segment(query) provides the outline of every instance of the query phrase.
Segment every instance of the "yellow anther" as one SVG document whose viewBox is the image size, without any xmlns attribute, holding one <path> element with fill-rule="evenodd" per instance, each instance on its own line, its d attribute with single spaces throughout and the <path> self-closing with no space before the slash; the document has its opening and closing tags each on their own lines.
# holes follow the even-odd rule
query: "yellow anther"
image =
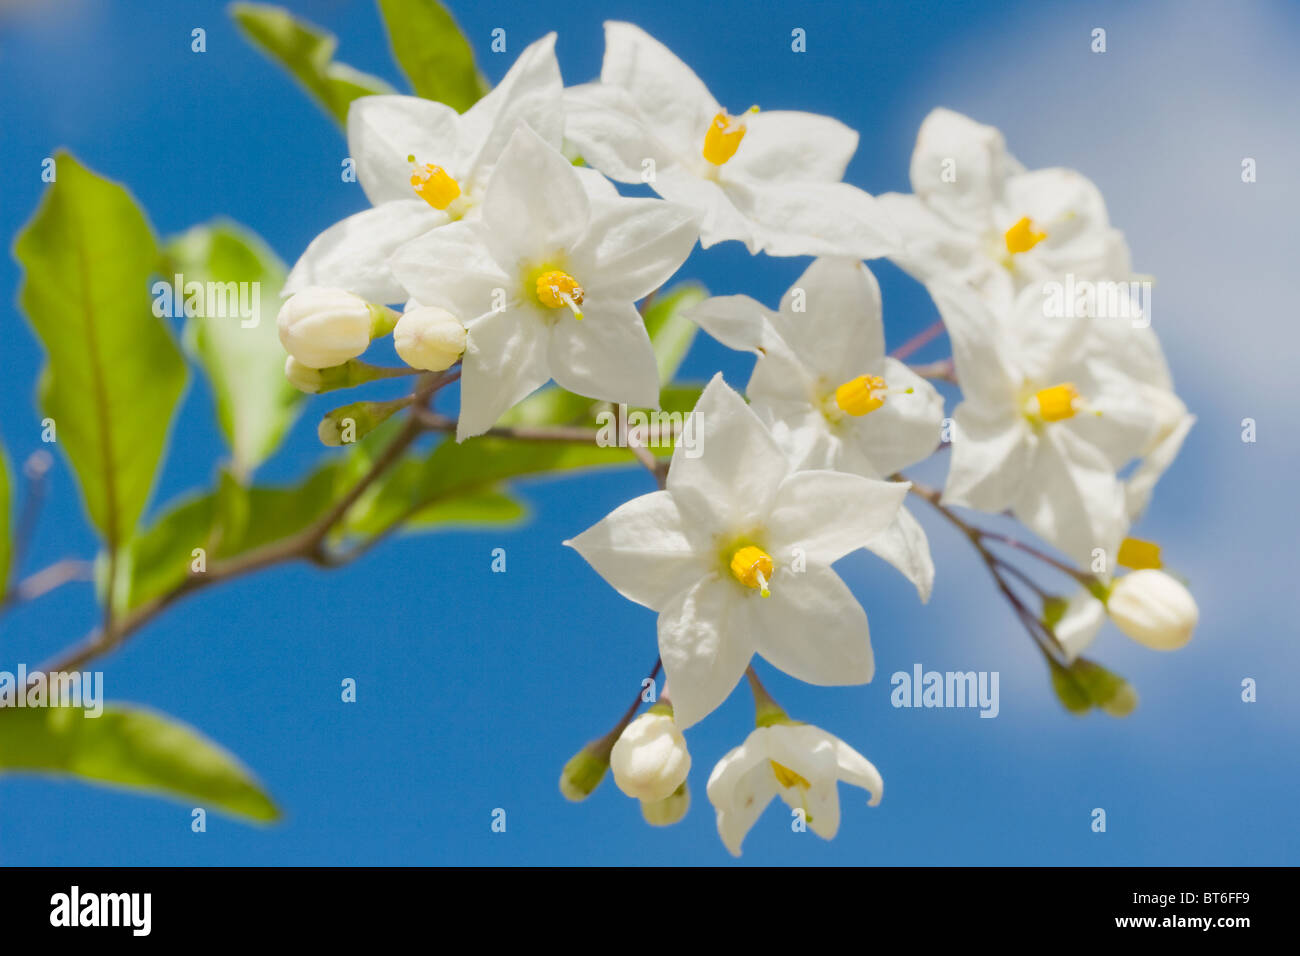
<svg viewBox="0 0 1300 956">
<path fill-rule="evenodd" d="M 1125 538 L 1121 543 L 1117 557 L 1117 564 L 1134 570 L 1149 569 L 1159 569 L 1163 567 L 1159 546 L 1153 542 L 1132 538 Z"/>
<path fill-rule="evenodd" d="M 1064 383 L 1038 391 L 1034 396 L 1038 407 L 1037 416 L 1045 422 L 1053 422 L 1068 419 L 1074 416 L 1081 405 L 1079 393 L 1073 384 Z"/>
<path fill-rule="evenodd" d="M 1023 217 L 1007 230 L 1005 234 L 1005 243 L 1007 251 L 1012 254 L 1029 251 L 1040 242 L 1047 238 L 1047 233 L 1034 230 L 1032 220 L 1028 217 Z"/>
<path fill-rule="evenodd" d="M 740 145 L 746 133 L 746 127 L 741 117 L 734 117 L 720 111 L 713 119 L 706 133 L 702 153 L 705 160 L 720 167 L 733 157 Z M 748 112 L 753 113 L 758 111 L 758 106 L 752 106 Z"/>
<path fill-rule="evenodd" d="M 785 788 L 797 787 L 803 790 L 807 790 L 811 788 L 810 782 L 794 771 L 773 760 L 769 760 L 778 783 Z"/>
<path fill-rule="evenodd" d="M 770 591 L 768 585 L 774 566 L 771 557 L 763 550 L 754 546 L 744 546 L 735 551 L 730 562 L 730 570 L 734 577 L 746 587 L 759 590 L 762 597 L 770 597 Z"/>
<path fill-rule="evenodd" d="M 538 300 L 544 305 L 551 308 L 569 307 L 577 319 L 581 320 L 585 316 L 579 307 L 584 302 L 585 294 L 583 289 L 573 277 L 563 271 L 553 270 L 542 273 L 536 280 L 535 289 Z"/>
<path fill-rule="evenodd" d="M 885 380 L 879 376 L 869 375 L 861 375 L 838 386 L 835 391 L 835 403 L 842 411 L 854 416 L 863 416 L 883 406 L 884 402 L 883 393 L 888 389 Z"/>
<path fill-rule="evenodd" d="M 410 182 L 416 194 L 435 209 L 444 210 L 462 194 L 459 183 L 441 167 L 433 164 L 420 165 L 416 163 L 414 155 L 408 155 L 408 160 L 412 165 Z"/>
</svg>

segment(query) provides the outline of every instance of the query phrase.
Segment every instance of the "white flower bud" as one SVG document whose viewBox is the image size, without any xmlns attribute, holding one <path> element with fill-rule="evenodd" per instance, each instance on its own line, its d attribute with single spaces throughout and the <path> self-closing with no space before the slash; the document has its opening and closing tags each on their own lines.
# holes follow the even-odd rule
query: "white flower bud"
<svg viewBox="0 0 1300 956">
<path fill-rule="evenodd" d="M 642 800 L 641 807 L 643 817 L 648 824 L 660 827 L 673 825 L 683 819 L 690 807 L 690 798 L 688 786 L 684 782 L 668 797 L 662 800 L 650 802 Z"/>
<path fill-rule="evenodd" d="M 466 341 L 466 329 L 453 314 L 444 309 L 431 306 L 419 306 L 406 312 L 400 317 L 394 330 L 394 345 L 400 358 L 410 367 L 430 371 L 442 371 L 454 364 L 464 352 Z"/>
<path fill-rule="evenodd" d="M 684 738 L 670 715 L 660 712 L 648 712 L 638 717 L 626 727 L 612 749 L 610 761 L 616 784 L 627 795 L 644 801 L 655 802 L 671 796 L 687 777 L 691 762 Z"/>
<path fill-rule="evenodd" d="M 1177 580 L 1159 569 L 1141 569 L 1120 577 L 1112 587 L 1107 603 L 1108 613 L 1122 632 L 1145 646 L 1158 650 L 1175 650 L 1185 645 L 1190 639 L 1199 617 L 1198 608 L 1190 592 Z"/>
<path fill-rule="evenodd" d="M 293 386 L 303 392 L 310 394 L 317 394 L 324 389 L 324 378 L 320 370 L 306 366 L 291 355 L 286 360 L 284 371 L 287 379 Z"/>
<path fill-rule="evenodd" d="M 383 319 L 388 310 L 381 306 L 374 306 L 352 293 L 339 289 L 312 287 L 293 294 L 283 304 L 277 318 L 279 337 L 286 351 L 305 367 L 319 369 L 340 365 L 366 351 L 374 333 L 384 334 Z"/>
</svg>

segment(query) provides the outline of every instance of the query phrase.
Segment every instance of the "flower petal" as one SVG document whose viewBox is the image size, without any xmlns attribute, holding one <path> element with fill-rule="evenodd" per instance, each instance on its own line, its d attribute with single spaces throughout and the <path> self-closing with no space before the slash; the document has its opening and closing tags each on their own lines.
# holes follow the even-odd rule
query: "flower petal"
<svg viewBox="0 0 1300 956">
<path fill-rule="evenodd" d="M 683 315 L 693 321 L 712 337 L 729 348 L 740 351 L 754 351 L 766 346 L 774 332 L 771 322 L 772 313 L 758 301 L 746 295 L 713 296 L 684 311 Z"/>
<path fill-rule="evenodd" d="M 915 587 L 922 603 L 927 603 L 932 591 L 935 569 L 926 534 L 916 518 L 905 507 L 900 509 L 891 524 L 867 543 L 866 548 L 892 565 L 904 575 Z"/>
<path fill-rule="evenodd" d="M 1012 504 L 1027 481 L 1027 473 L 1032 461 L 1033 441 L 1024 422 L 1012 413 L 986 415 L 970 403 L 962 403 L 954 412 L 954 431 L 949 472 L 943 494 L 943 503 L 964 506 L 992 513 L 1000 512 Z"/>
<path fill-rule="evenodd" d="M 562 103 L 563 87 L 559 64 L 554 51 L 556 34 L 551 32 L 526 47 L 499 83 L 463 115 L 461 126 L 464 140 L 477 147 L 468 167 L 481 176 L 493 167 L 519 125 L 526 125 L 548 144 L 558 149 L 562 142 L 565 122 Z"/>
<path fill-rule="evenodd" d="M 874 275 L 860 260 L 824 257 L 814 260 L 783 297 L 780 312 L 772 322 L 792 351 L 816 375 L 825 377 L 836 385 L 865 373 L 885 355 L 880 290 Z M 796 305 L 802 305 L 802 311 L 795 311 Z"/>
<path fill-rule="evenodd" d="M 688 207 L 656 199 L 616 199 L 592 200 L 591 217 L 585 233 L 573 248 L 570 257 L 577 275 L 588 276 L 586 289 L 594 294 L 634 302 L 660 287 L 679 269 L 691 252 L 699 235 L 700 214 Z"/>
<path fill-rule="evenodd" d="M 1068 658 L 1071 662 L 1091 644 L 1106 620 L 1106 612 L 1105 605 L 1085 589 L 1081 589 L 1069 599 L 1065 613 L 1053 628 L 1054 635 L 1065 651 Z"/>
<path fill-rule="evenodd" d="M 291 271 L 282 290 L 282 295 L 288 295 L 310 286 L 325 286 L 346 289 L 372 302 L 388 304 L 403 303 L 409 296 L 390 268 L 389 257 L 403 244 L 445 224 L 448 218 L 419 199 L 404 199 L 399 201 L 387 202 L 339 221 L 316 237 L 309 245 Z"/>
<path fill-rule="evenodd" d="M 725 166 L 726 173 L 739 173 L 747 180 L 758 182 L 822 181 L 837 182 L 841 180 L 858 144 L 858 133 L 839 121 L 827 116 L 797 111 L 762 111 L 744 118 L 746 132 L 738 150 Z"/>
<path fill-rule="evenodd" d="M 770 256 L 842 256 L 867 259 L 901 252 L 901 234 L 880 205 L 866 192 L 848 184 L 803 182 L 772 185 L 730 181 L 723 186 L 723 190 L 739 212 L 751 222 L 760 248 Z"/>
<path fill-rule="evenodd" d="M 600 82 L 625 89 L 655 133 L 669 148 L 682 155 L 691 155 L 702 150 L 705 133 L 711 120 L 722 109 L 697 75 L 665 46 L 638 27 L 626 22 L 606 21 L 605 26 L 605 49 Z"/>
<path fill-rule="evenodd" d="M 766 529 L 774 557 L 784 561 L 792 548 L 800 548 L 809 563 L 828 565 L 860 548 L 890 526 L 901 508 L 911 483 L 880 481 L 842 472 L 824 470 L 797 471 L 782 482 L 774 500 Z"/>
<path fill-rule="evenodd" d="M 753 634 L 754 650 L 779 669 L 804 682 L 827 687 L 869 683 L 875 671 L 867 615 L 843 581 L 828 567 L 809 563 L 805 571 L 794 572 L 783 566 L 775 573 L 770 598 L 761 598 L 755 591 L 741 596 L 749 631 Z"/>
<path fill-rule="evenodd" d="M 598 523 L 565 544 L 575 549 L 616 590 L 627 599 L 655 610 L 661 609 L 713 570 L 697 551 L 698 541 L 668 492 L 659 491 L 636 498 L 621 505 Z"/>
<path fill-rule="evenodd" d="M 566 89 L 564 93 L 565 136 L 577 148 L 585 162 L 611 178 L 623 183 L 641 183 L 648 171 L 668 168 L 677 161 L 670 150 L 658 140 L 626 90 L 601 83 L 589 83 Z"/>
<path fill-rule="evenodd" d="M 438 305 L 448 309 L 466 322 L 495 309 L 502 302 L 497 290 L 508 290 L 509 279 L 490 255 L 484 243 L 480 223 L 461 221 L 445 225 L 399 247 L 389 261 L 393 274 L 412 297 L 427 305 Z"/>
<path fill-rule="evenodd" d="M 994 202 L 1001 197 L 1007 174 L 1019 171 L 1019 164 L 1008 156 L 1002 134 L 993 127 L 978 123 L 961 114 L 939 107 L 927 115 L 920 128 L 910 166 L 910 176 L 914 192 L 925 203 L 954 225 L 968 232 L 983 232 L 991 222 Z"/>
<path fill-rule="evenodd" d="M 490 179 L 482 206 L 482 221 L 486 229 L 484 234 L 494 259 L 508 270 L 514 265 L 571 249 L 586 229 L 590 214 L 590 201 L 580 179 L 569 160 L 526 125 L 515 130 Z"/>
<path fill-rule="evenodd" d="M 460 117 L 452 107 L 418 97 L 397 95 L 379 95 L 358 98 L 350 105 L 347 121 L 347 137 L 350 154 L 355 163 L 357 179 L 373 205 L 391 201 L 416 198 L 410 183 L 410 164 L 407 156 L 414 155 L 418 163 L 450 167 L 449 172 L 456 177 L 468 171 L 452 167 L 460 152 Z"/>
<path fill-rule="evenodd" d="M 758 735 L 766 729 L 761 728 L 751 733 L 743 745 L 732 749 L 720 760 L 711 773 L 707 787 L 708 796 L 716 811 L 718 831 L 723 843 L 734 856 L 740 856 L 743 840 L 778 791 L 778 784 Z"/>
<path fill-rule="evenodd" d="M 564 310 L 550 328 L 546 349 L 551 374 L 561 387 L 588 397 L 640 407 L 659 408 L 659 381 L 653 348 L 639 313 L 631 303 L 606 299 L 583 302 L 584 318 L 580 321 Z"/>
<path fill-rule="evenodd" d="M 517 308 L 485 314 L 469 323 L 461 383 L 458 441 L 487 431 L 510 408 L 550 379 L 545 346 L 545 328 L 531 310 Z"/>
<path fill-rule="evenodd" d="M 751 637 L 739 608 L 740 599 L 735 582 L 712 575 L 671 600 L 661 611 L 658 621 L 658 642 L 667 684 L 671 688 L 675 722 L 683 730 L 695 724 L 723 703 L 742 678 L 753 653 Z"/>
<path fill-rule="evenodd" d="M 694 409 L 696 441 L 692 449 L 680 443 L 674 451 L 666 484 L 689 519 L 718 532 L 741 533 L 762 523 L 782 481 L 790 471 L 789 464 L 773 438 L 744 400 L 717 374 L 705 388 Z"/>
</svg>

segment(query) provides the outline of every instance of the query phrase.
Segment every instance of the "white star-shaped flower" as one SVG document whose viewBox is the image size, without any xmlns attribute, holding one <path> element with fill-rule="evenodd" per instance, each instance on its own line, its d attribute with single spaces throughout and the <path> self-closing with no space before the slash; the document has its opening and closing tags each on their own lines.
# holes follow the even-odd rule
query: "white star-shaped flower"
<svg viewBox="0 0 1300 956">
<path fill-rule="evenodd" d="M 290 273 L 284 288 L 285 295 L 315 285 L 345 288 L 373 302 L 402 303 L 408 297 L 389 271 L 388 258 L 402 243 L 475 212 L 483 197 L 492 171 L 514 131 L 523 123 L 557 149 L 563 142 L 562 80 L 554 49 L 554 32 L 528 46 L 496 87 L 462 115 L 444 104 L 412 96 L 389 95 L 361 97 L 351 104 L 347 124 L 348 145 L 357 180 L 373 207 L 336 223 L 314 239 Z"/>
<path fill-rule="evenodd" d="M 1130 272 L 1128 249 L 1121 233 L 1110 225 L 1102 195 L 1093 183 L 1072 169 L 1050 168 L 1028 171 L 1008 152 L 1000 131 L 943 108 L 932 111 L 922 123 L 909 169 L 914 194 L 883 194 L 879 200 L 902 231 L 906 250 L 890 258 L 922 282 L 938 279 L 974 289 L 989 300 L 1010 300 L 1022 287 L 1046 276 L 1070 274 L 1082 279 L 1128 279 Z"/>
<path fill-rule="evenodd" d="M 1171 392 L 1135 378 L 1097 349 L 1092 335 L 1098 319 L 1045 316 L 1043 291 L 1030 285 L 1019 294 L 1009 315 L 995 315 L 967 290 L 933 282 L 929 287 L 948 329 L 964 401 L 956 408 L 951 464 L 943 501 L 995 514 L 1009 508 L 1025 525 L 1086 567 L 1095 548 L 1113 556 L 1129 524 L 1129 495 L 1116 474 L 1129 463 L 1156 450 L 1167 451 L 1170 410 L 1182 406 Z"/>
<path fill-rule="evenodd" d="M 616 181 L 649 185 L 664 198 L 698 208 L 704 215 L 701 240 L 704 247 L 726 240 L 742 240 L 750 250 L 776 256 L 835 255 L 871 258 L 899 250 L 899 232 L 871 195 L 841 181 L 858 143 L 857 133 L 834 119 L 802 112 L 752 110 L 734 115 L 726 112 L 692 70 L 663 45 L 632 24 L 607 21 L 605 53 L 599 82 L 571 88 L 565 93 L 566 137 L 578 148 L 584 160 Z"/>
<path fill-rule="evenodd" d="M 885 478 L 931 455 L 938 445 L 944 405 L 936 389 L 901 362 L 886 356 L 879 285 L 868 268 L 858 260 L 824 258 L 815 260 L 786 293 L 776 313 L 743 294 L 710 298 L 692 309 L 687 315 L 726 346 L 760 354 L 746 390 L 752 407 L 797 468 L 845 471 L 871 478 Z M 914 583 L 923 601 L 928 599 L 935 571 L 924 531 L 905 507 L 886 530 L 866 547 L 894 565 Z"/>
<path fill-rule="evenodd" d="M 575 167 L 527 126 L 521 126 L 503 152 L 485 194 L 479 216 L 446 225 L 402 246 L 391 259 L 392 272 L 416 300 L 447 309 L 467 327 L 457 440 L 485 432 L 508 409 L 552 378 L 565 389 L 597 399 L 657 409 L 659 382 L 653 350 L 635 302 L 665 282 L 684 262 L 698 237 L 698 216 L 687 208 L 655 199 L 592 198 Z"/>
<path fill-rule="evenodd" d="M 883 794 L 883 779 L 873 764 L 841 740 L 815 726 L 790 722 L 781 722 L 755 729 L 741 745 L 728 752 L 716 765 L 707 784 L 707 794 L 716 811 L 718 831 L 726 847 L 734 856 L 740 856 L 742 841 L 774 797 L 779 795 L 792 809 L 802 809 L 808 828 L 825 839 L 832 839 L 839 829 L 840 811 L 837 785 L 840 780 L 870 792 L 869 806 L 877 806 Z"/>
<path fill-rule="evenodd" d="M 866 613 L 830 565 L 875 538 L 895 517 L 910 484 L 877 481 L 841 472 L 816 470 L 796 472 L 754 412 L 718 375 L 708 384 L 695 409 L 700 435 L 694 451 L 679 444 L 672 459 L 665 489 L 627 502 L 569 543 L 624 597 L 659 612 L 658 641 L 678 725 L 688 728 L 721 704 L 739 682 L 754 652 L 798 679 L 823 686 L 868 683 L 874 670 Z"/>
</svg>

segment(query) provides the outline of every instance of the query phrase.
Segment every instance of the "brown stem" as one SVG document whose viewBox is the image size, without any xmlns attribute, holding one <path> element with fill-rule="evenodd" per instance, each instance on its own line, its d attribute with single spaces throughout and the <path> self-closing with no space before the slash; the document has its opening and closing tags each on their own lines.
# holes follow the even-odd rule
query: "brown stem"
<svg viewBox="0 0 1300 956">
<path fill-rule="evenodd" d="M 906 341 L 891 353 L 893 357 L 899 360 L 903 360 L 910 356 L 944 332 L 945 328 L 943 321 L 939 319 Z"/>
</svg>

